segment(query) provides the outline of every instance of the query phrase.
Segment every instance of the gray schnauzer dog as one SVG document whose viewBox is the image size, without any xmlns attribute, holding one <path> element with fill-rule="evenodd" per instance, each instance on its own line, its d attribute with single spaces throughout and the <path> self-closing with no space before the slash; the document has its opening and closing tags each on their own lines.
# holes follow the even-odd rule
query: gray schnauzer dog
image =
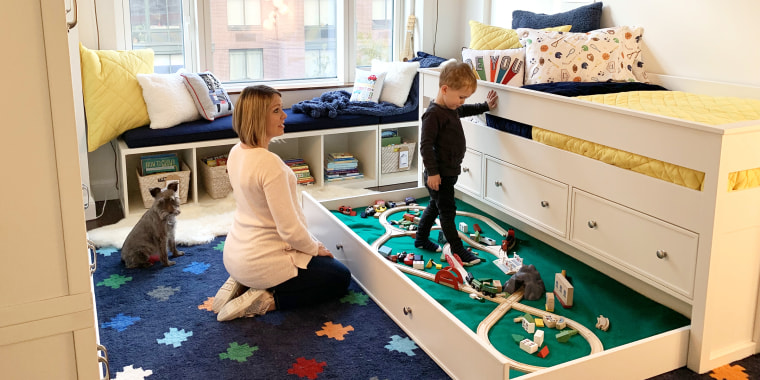
<svg viewBox="0 0 760 380">
<path fill-rule="evenodd" d="M 150 267 L 154 261 L 150 257 L 157 255 L 164 266 L 170 266 L 176 263 L 168 259 L 167 250 L 172 252 L 172 258 L 184 255 L 184 252 L 177 250 L 175 240 L 175 230 L 176 216 L 180 214 L 180 202 L 177 182 L 172 182 L 165 189 L 153 188 L 149 191 L 154 198 L 152 206 L 144 214 L 127 236 L 121 251 L 121 259 L 127 268 L 143 268 Z"/>
</svg>

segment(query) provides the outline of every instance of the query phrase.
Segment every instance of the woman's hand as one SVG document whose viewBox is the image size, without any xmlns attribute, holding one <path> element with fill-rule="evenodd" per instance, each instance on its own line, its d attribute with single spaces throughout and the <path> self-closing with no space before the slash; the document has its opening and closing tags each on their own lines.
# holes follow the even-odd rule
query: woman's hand
<svg viewBox="0 0 760 380">
<path fill-rule="evenodd" d="M 323 242 L 318 242 L 318 256 L 324 256 L 334 258 L 333 254 L 321 243 Z"/>
</svg>

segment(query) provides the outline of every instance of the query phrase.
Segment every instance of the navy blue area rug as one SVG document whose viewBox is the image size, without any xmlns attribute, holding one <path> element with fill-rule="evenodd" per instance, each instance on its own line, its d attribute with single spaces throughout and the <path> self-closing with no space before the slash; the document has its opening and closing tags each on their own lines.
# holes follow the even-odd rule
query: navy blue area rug
<svg viewBox="0 0 760 380">
<path fill-rule="evenodd" d="M 98 250 L 97 270 L 94 275 L 96 303 L 101 344 L 107 348 L 112 379 L 324 379 L 449 379 L 448 375 L 420 348 L 353 281 L 346 297 L 319 306 L 291 311 L 277 311 L 253 318 L 244 318 L 222 323 L 217 321 L 211 305 L 215 293 L 228 277 L 222 262 L 222 252 L 225 237 L 220 237 L 207 244 L 180 248 L 186 255 L 175 259 L 176 265 L 164 268 L 159 262 L 149 269 L 126 269 L 120 262 L 120 251 L 103 247 Z"/>
</svg>

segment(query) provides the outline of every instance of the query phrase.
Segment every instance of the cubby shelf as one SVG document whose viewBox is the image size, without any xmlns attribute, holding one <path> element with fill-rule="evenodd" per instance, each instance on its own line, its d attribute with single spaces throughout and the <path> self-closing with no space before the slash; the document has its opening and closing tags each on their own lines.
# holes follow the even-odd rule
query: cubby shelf
<svg viewBox="0 0 760 380">
<path fill-rule="evenodd" d="M 324 173 L 325 156 L 334 152 L 350 152 L 359 160 L 359 169 L 364 175 L 363 179 L 350 180 L 328 183 L 353 188 L 365 188 L 417 181 L 419 174 L 419 161 L 417 150 L 410 156 L 410 169 L 393 173 L 381 173 L 380 137 L 383 130 L 396 129 L 404 141 L 417 141 L 419 133 L 418 121 L 339 128 L 314 131 L 287 133 L 270 144 L 269 149 L 284 159 L 301 158 L 306 161 L 316 181 L 312 186 L 325 186 Z M 118 140 L 117 162 L 120 199 L 125 216 L 145 211 L 140 193 L 137 176 L 137 170 L 140 166 L 140 157 L 144 155 L 174 152 L 190 168 L 191 172 L 187 203 L 203 203 L 211 198 L 198 180 L 198 167 L 200 158 L 226 153 L 240 140 L 236 138 L 138 148 L 129 148 L 123 140 Z"/>
</svg>

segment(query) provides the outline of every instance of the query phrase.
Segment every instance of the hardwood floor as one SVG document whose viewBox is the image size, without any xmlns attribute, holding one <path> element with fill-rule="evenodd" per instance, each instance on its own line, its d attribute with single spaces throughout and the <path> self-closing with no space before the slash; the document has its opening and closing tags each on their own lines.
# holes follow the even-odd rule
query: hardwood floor
<svg viewBox="0 0 760 380">
<path fill-rule="evenodd" d="M 95 201 L 96 218 L 86 222 L 86 227 L 87 231 L 100 227 L 116 223 L 124 217 L 123 211 L 121 207 L 119 199 L 114 199 L 106 201 Z"/>
</svg>

